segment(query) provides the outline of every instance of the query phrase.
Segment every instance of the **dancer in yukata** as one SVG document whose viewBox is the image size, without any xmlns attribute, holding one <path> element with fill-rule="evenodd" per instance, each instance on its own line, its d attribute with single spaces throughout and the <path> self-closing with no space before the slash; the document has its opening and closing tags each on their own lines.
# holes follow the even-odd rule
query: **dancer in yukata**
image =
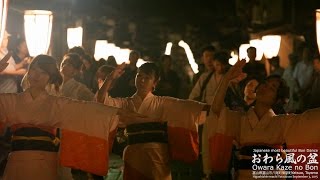
<svg viewBox="0 0 320 180">
<path fill-rule="evenodd" d="M 169 166 L 169 159 L 180 160 L 187 162 L 192 162 L 197 160 L 199 154 L 198 139 L 198 134 L 197 129 L 198 125 L 204 123 L 206 112 L 202 113 L 202 111 L 206 111 L 209 108 L 205 104 L 190 100 L 184 100 L 168 97 L 155 96 L 152 92 L 154 91 L 159 80 L 159 68 L 153 63 L 145 63 L 138 69 L 135 80 L 135 85 L 137 89 L 136 93 L 132 97 L 122 98 L 114 98 L 108 97 L 108 92 L 114 82 L 123 72 L 124 64 L 118 66 L 111 75 L 106 78 L 104 85 L 100 89 L 97 97 L 98 101 L 103 102 L 107 105 L 118 107 L 134 111 L 152 118 L 147 121 L 142 119 L 141 121 L 133 121 L 128 122 L 126 130 L 129 144 L 124 152 L 124 160 L 125 164 L 124 173 L 124 179 L 157 179 L 162 180 L 171 179 L 171 174 Z"/>
<path fill-rule="evenodd" d="M 49 56 L 45 55 L 38 55 L 32 62 L 29 67 L 27 76 L 30 86 L 25 92 L 18 94 L 0 94 L 0 131 L 3 131 L 6 127 L 10 127 L 13 133 L 11 151 L 3 178 L 5 180 L 17 180 L 28 179 L 41 180 L 45 179 L 50 180 L 57 180 L 57 155 L 56 149 L 57 140 L 54 132 L 56 128 L 61 128 L 64 133 L 64 136 L 60 146 L 60 160 L 62 165 L 65 166 L 79 169 L 99 175 L 103 175 L 107 174 L 109 142 L 112 142 L 112 136 L 118 124 L 118 116 L 123 121 L 130 119 L 142 119 L 145 117 L 135 113 L 91 102 L 82 102 L 60 97 L 48 95 L 45 88 L 49 84 L 53 84 L 58 89 L 62 79 L 56 64 L 56 60 Z"/>
<path fill-rule="evenodd" d="M 246 112 L 240 112 L 232 111 L 224 107 L 223 102 L 229 82 L 238 77 L 243 75 L 242 68 L 245 64 L 244 60 L 235 63 L 237 64 L 228 71 L 217 91 L 211 107 L 212 111 L 211 117 L 214 119 L 207 123 L 211 123 L 208 137 L 210 146 L 210 160 L 213 172 L 213 176 L 223 173 L 228 169 L 228 165 L 233 139 L 240 145 L 239 166 L 239 174 L 238 179 L 255 179 L 253 175 L 253 162 L 254 150 L 265 149 L 269 150 L 274 149 L 280 149 L 282 144 L 286 143 L 288 149 L 312 149 L 319 152 L 320 135 L 319 133 L 320 123 L 319 119 L 320 115 L 320 109 L 311 109 L 302 114 L 296 115 L 275 115 L 272 108 L 285 103 L 289 94 L 289 90 L 284 81 L 280 76 L 271 76 L 267 78 L 265 82 L 260 84 L 256 90 L 256 104 Z M 265 165 L 278 165 L 275 161 L 277 153 L 270 153 L 269 156 L 273 156 L 273 163 Z M 309 152 L 296 152 L 295 158 L 300 155 L 308 156 Z M 282 174 L 280 169 L 271 170 L 274 177 L 278 173 Z M 296 165 L 301 165 L 305 166 L 308 161 L 293 164 L 293 171 Z M 315 160 L 320 161 L 317 155 Z M 264 152 L 261 156 L 265 156 Z"/>
</svg>

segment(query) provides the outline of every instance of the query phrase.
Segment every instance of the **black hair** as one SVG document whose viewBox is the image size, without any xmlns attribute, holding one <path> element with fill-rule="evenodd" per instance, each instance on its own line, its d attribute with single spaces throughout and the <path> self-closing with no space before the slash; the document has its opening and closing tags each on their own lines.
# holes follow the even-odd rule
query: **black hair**
<svg viewBox="0 0 320 180">
<path fill-rule="evenodd" d="M 91 55 L 87 54 L 84 54 L 83 56 L 83 60 L 89 62 L 91 64 L 93 64 L 94 61 Z"/>
<path fill-rule="evenodd" d="M 214 46 L 210 45 L 205 47 L 202 49 L 202 54 L 207 51 L 212 52 L 214 53 L 216 50 L 216 48 Z"/>
<path fill-rule="evenodd" d="M 47 55 L 37 55 L 32 61 L 29 67 L 29 69 L 36 65 L 37 66 L 42 70 L 49 74 L 49 84 L 54 84 L 55 86 L 56 91 L 59 91 L 59 86 L 62 84 L 63 80 L 63 79 L 60 73 L 57 65 L 57 61 L 52 57 Z"/>
<path fill-rule="evenodd" d="M 145 63 L 138 68 L 138 72 L 140 72 L 140 71 L 145 73 L 149 75 L 154 75 L 156 81 L 160 80 L 160 70 L 158 66 L 154 63 L 148 62 L 149 63 Z"/>
<path fill-rule="evenodd" d="M 99 67 L 96 73 L 96 77 L 97 79 L 101 79 L 104 80 L 107 76 L 108 75 L 116 68 L 113 67 L 108 65 L 104 65 L 100 67 Z"/>
<path fill-rule="evenodd" d="M 258 82 L 258 85 L 255 89 L 255 93 L 256 91 L 259 86 L 261 82 L 259 81 L 260 80 L 254 77 L 249 77 L 244 80 L 244 85 L 241 89 L 243 93 L 245 89 L 245 88 L 250 81 L 255 80 Z"/>
<path fill-rule="evenodd" d="M 214 60 L 219 62 L 224 65 L 227 66 L 229 65 L 229 59 L 231 58 L 229 53 L 228 53 L 225 51 L 219 51 L 215 53 L 214 56 Z"/>
<path fill-rule="evenodd" d="M 72 67 L 78 70 L 80 70 L 83 63 L 82 62 L 79 55 L 74 53 L 69 53 L 65 55 L 64 54 L 64 59 L 67 58 L 69 59 L 69 63 L 73 66 Z"/>
<path fill-rule="evenodd" d="M 296 62 L 299 58 L 299 56 L 295 53 L 290 53 L 288 56 L 290 61 L 291 60 L 296 60 Z"/>
<path fill-rule="evenodd" d="M 105 65 L 107 65 L 113 67 L 117 67 L 117 63 L 115 57 L 113 56 L 109 56 L 105 63 Z"/>
<path fill-rule="evenodd" d="M 275 56 L 273 57 L 269 60 L 269 61 L 272 66 L 274 66 L 279 67 L 280 63 L 280 59 L 279 56 Z"/>
<path fill-rule="evenodd" d="M 318 59 L 320 62 L 320 55 L 318 54 L 316 54 L 313 58 L 313 60 Z"/>
<path fill-rule="evenodd" d="M 25 39 L 20 37 L 20 38 L 17 39 L 15 44 L 16 44 L 14 51 L 17 52 L 19 52 L 19 49 L 18 49 L 21 44 L 27 41 Z"/>
<path fill-rule="evenodd" d="M 162 55 L 160 58 L 160 62 L 157 64 L 161 67 L 163 67 L 165 61 L 168 61 L 171 67 L 172 61 L 172 57 L 169 55 Z"/>
<path fill-rule="evenodd" d="M 275 79 L 279 80 L 280 84 L 277 90 L 276 102 L 283 106 L 284 105 L 286 104 L 289 97 L 289 93 L 290 91 L 289 87 L 288 87 L 286 82 L 281 76 L 277 75 L 271 75 L 266 78 L 266 81 L 271 79 Z"/>
<path fill-rule="evenodd" d="M 281 76 L 277 75 L 270 75 L 263 81 L 261 81 L 261 84 L 258 80 L 259 84 L 256 88 L 257 90 L 260 85 L 265 83 L 267 81 L 271 79 L 277 79 L 279 82 L 280 83 L 278 88 L 277 91 L 276 99 L 275 103 L 271 107 L 275 114 L 284 114 L 286 113 L 284 107 L 285 104 L 287 104 L 289 97 L 290 90 L 286 82 Z"/>
<path fill-rule="evenodd" d="M 170 59 L 170 61 L 172 61 L 172 57 L 169 55 L 162 55 L 160 59 L 161 63 L 162 62 L 166 59 Z"/>
<path fill-rule="evenodd" d="M 130 52 L 129 57 L 133 55 L 137 55 L 140 59 L 140 53 L 137 51 L 134 50 Z"/>
<path fill-rule="evenodd" d="M 84 48 L 79 46 L 75 46 L 77 47 L 74 47 L 68 50 L 68 53 L 75 53 L 79 55 L 81 57 L 82 57 L 86 54 Z"/>
<path fill-rule="evenodd" d="M 247 53 L 251 50 L 257 51 L 256 50 L 256 48 L 252 46 L 251 46 L 247 49 Z"/>
</svg>

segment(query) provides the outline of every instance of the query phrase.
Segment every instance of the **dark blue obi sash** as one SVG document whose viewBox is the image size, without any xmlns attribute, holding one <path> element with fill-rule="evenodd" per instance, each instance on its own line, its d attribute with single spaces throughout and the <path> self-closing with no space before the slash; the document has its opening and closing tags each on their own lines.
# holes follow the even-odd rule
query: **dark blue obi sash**
<svg viewBox="0 0 320 180">
<path fill-rule="evenodd" d="M 39 128 L 33 127 L 26 127 L 24 128 L 20 128 L 13 132 L 13 133 L 11 141 L 11 145 L 12 151 L 31 150 L 36 150 L 53 152 L 57 152 L 57 146 L 59 143 L 59 139 L 54 135 L 50 133 Z"/>
<path fill-rule="evenodd" d="M 125 134 L 127 135 L 128 139 L 128 144 L 148 143 L 151 142 L 164 143 L 168 143 L 167 123 L 165 122 L 147 122 L 149 123 L 144 123 L 134 124 L 128 125 L 125 130 Z"/>
</svg>

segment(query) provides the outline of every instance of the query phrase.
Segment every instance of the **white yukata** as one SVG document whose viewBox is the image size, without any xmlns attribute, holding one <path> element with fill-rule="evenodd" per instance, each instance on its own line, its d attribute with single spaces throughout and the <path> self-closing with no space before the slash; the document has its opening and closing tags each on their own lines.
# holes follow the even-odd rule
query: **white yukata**
<svg viewBox="0 0 320 180">
<path fill-rule="evenodd" d="M 4 127 L 9 126 L 16 129 L 22 127 L 36 127 L 46 131 L 52 131 L 56 128 L 61 128 L 64 135 L 60 148 L 60 161 L 63 166 L 79 169 L 99 175 L 106 175 L 108 167 L 108 153 L 111 134 L 115 132 L 118 121 L 116 108 L 106 106 L 96 103 L 75 101 L 67 98 L 61 98 L 49 95 L 45 92 L 34 98 L 31 95 L 30 90 L 24 92 L 19 94 L 0 94 L 0 127 Z M 29 150 L 27 151 L 22 150 L 20 151 L 14 151 L 10 153 L 3 180 L 20 180 L 24 179 L 43 180 L 57 180 L 57 153 L 53 152 Z"/>
<path fill-rule="evenodd" d="M 320 135 L 319 131 L 320 127 L 320 109 L 315 109 L 307 111 L 305 113 L 297 115 L 275 115 L 271 109 L 259 120 L 252 107 L 248 112 L 239 112 L 231 111 L 224 107 L 219 116 L 215 114 L 211 115 L 212 120 L 208 122 L 212 128 L 209 131 L 210 157 L 211 164 L 213 171 L 217 173 L 222 172 L 226 172 L 230 158 L 230 154 L 233 140 L 237 141 L 240 147 L 256 145 L 266 145 L 270 147 L 278 147 L 285 143 L 286 143 L 289 150 L 291 148 L 296 149 L 307 148 L 319 150 L 320 140 Z M 254 179 L 252 173 L 252 169 L 240 169 L 238 179 L 248 180 L 249 179 Z M 319 161 L 318 156 L 317 159 Z"/>
<path fill-rule="evenodd" d="M 203 93 L 203 97 L 201 97 L 201 101 L 210 104 L 213 100 L 215 95 L 215 91 L 219 85 L 221 80 L 219 81 L 216 80 L 215 74 L 212 74 L 212 75 L 205 88 Z M 209 76 L 210 72 L 207 72 L 202 74 L 197 82 L 193 88 L 189 96 L 189 99 L 193 99 L 193 100 L 200 96 L 200 92 L 205 80 Z M 221 79 L 223 79 L 222 77 Z"/>
<path fill-rule="evenodd" d="M 167 122 L 168 130 L 168 144 L 152 142 L 148 143 L 135 144 L 127 146 L 124 152 L 125 169 L 124 172 L 124 179 L 157 179 L 162 180 L 171 179 L 171 175 L 169 165 L 169 158 L 191 162 L 198 158 L 198 139 L 197 126 L 205 121 L 205 113 L 201 113 L 204 104 L 195 101 L 181 100 L 169 97 L 164 97 L 156 96 L 150 93 L 143 100 L 136 94 L 129 98 L 106 98 L 104 104 L 119 107 L 126 109 L 132 110 L 141 114 L 146 115 L 156 122 Z M 168 148 L 169 145 L 170 151 Z"/>
<path fill-rule="evenodd" d="M 83 84 L 77 81 L 73 78 L 71 78 L 60 86 L 60 90 L 58 94 L 55 95 L 62 96 L 77 100 L 89 101 L 93 101 L 94 99 L 94 94 Z M 60 171 L 61 176 L 61 180 L 67 180 L 72 179 L 71 168 L 61 167 L 61 173 Z M 62 134 L 61 137 L 63 136 Z"/>
<path fill-rule="evenodd" d="M 65 83 L 61 85 L 60 91 L 62 96 L 68 97 L 74 99 L 88 101 L 93 101 L 94 99 L 94 94 L 83 84 L 79 82 L 72 78 Z"/>
<path fill-rule="evenodd" d="M 202 155 L 203 171 L 206 175 L 210 175 L 211 171 L 209 163 L 209 148 L 207 139 L 206 139 L 208 135 L 208 126 L 207 121 L 206 121 L 203 126 L 202 135 Z M 218 81 L 216 79 L 216 75 L 213 73 L 204 90 L 203 95 L 201 98 L 201 102 L 204 102 L 211 105 L 213 101 L 215 94 L 216 90 L 218 87 L 223 77 Z M 202 87 L 203 87 L 205 79 L 206 80 L 207 79 L 211 72 L 207 72 L 202 74 L 197 82 L 193 88 L 189 96 L 189 99 L 196 100 L 196 98 L 200 96 Z"/>
</svg>

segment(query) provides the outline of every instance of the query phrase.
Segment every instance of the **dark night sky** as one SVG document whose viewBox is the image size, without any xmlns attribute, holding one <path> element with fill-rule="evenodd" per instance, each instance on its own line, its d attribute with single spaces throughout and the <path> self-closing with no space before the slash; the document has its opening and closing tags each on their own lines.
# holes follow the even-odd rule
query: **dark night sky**
<svg viewBox="0 0 320 180">
<path fill-rule="evenodd" d="M 28 9 L 44 9 L 53 10 L 60 19 L 71 19 L 70 15 L 77 17 L 91 17 L 90 19 L 98 18 L 104 16 L 127 22 L 133 21 L 137 24 L 143 36 L 143 43 L 158 43 L 156 40 L 148 42 L 148 38 L 159 32 L 155 30 L 163 27 L 167 27 L 171 33 L 185 33 L 186 25 L 191 25 L 197 29 L 196 36 L 202 41 L 206 43 L 218 40 L 225 44 L 235 46 L 239 43 L 247 38 L 244 32 L 248 29 L 248 24 L 244 24 L 251 21 L 247 17 L 241 18 L 236 11 L 239 6 L 239 1 L 242 7 L 250 7 L 253 2 L 258 0 L 229 0 L 225 1 L 211 0 L 120 0 L 52 0 L 48 1 L 40 0 L 11 0 L 8 19 L 8 23 L 13 33 L 21 31 L 23 27 L 23 10 Z M 296 0 L 280 0 L 283 4 L 283 14 L 285 18 L 279 21 L 282 24 L 292 24 L 290 31 L 300 34 L 307 33 L 312 40 L 314 32 L 310 30 L 314 28 L 314 9 L 320 8 L 320 0 L 310 0 L 306 1 Z M 246 13 L 244 8 L 240 13 Z M 261 30 L 269 28 L 263 26 Z M 92 24 L 100 29 L 99 25 Z M 267 2 L 269 0 L 260 0 Z M 21 17 L 18 17 L 19 12 Z"/>
<path fill-rule="evenodd" d="M 175 23 L 187 21 L 192 22 L 201 21 L 201 19 L 212 19 L 220 15 L 225 12 L 234 13 L 235 7 L 235 0 L 226 1 L 205 1 L 187 0 L 183 1 L 179 0 L 163 0 L 159 1 L 145 0 L 89 0 L 91 1 L 83 0 L 75 0 L 73 6 L 75 11 L 79 13 L 87 12 L 93 15 L 97 15 L 112 14 L 112 11 L 115 11 L 123 16 L 127 16 L 136 20 L 144 19 L 150 17 L 160 17 L 166 19 L 170 19 L 172 23 Z"/>
</svg>

